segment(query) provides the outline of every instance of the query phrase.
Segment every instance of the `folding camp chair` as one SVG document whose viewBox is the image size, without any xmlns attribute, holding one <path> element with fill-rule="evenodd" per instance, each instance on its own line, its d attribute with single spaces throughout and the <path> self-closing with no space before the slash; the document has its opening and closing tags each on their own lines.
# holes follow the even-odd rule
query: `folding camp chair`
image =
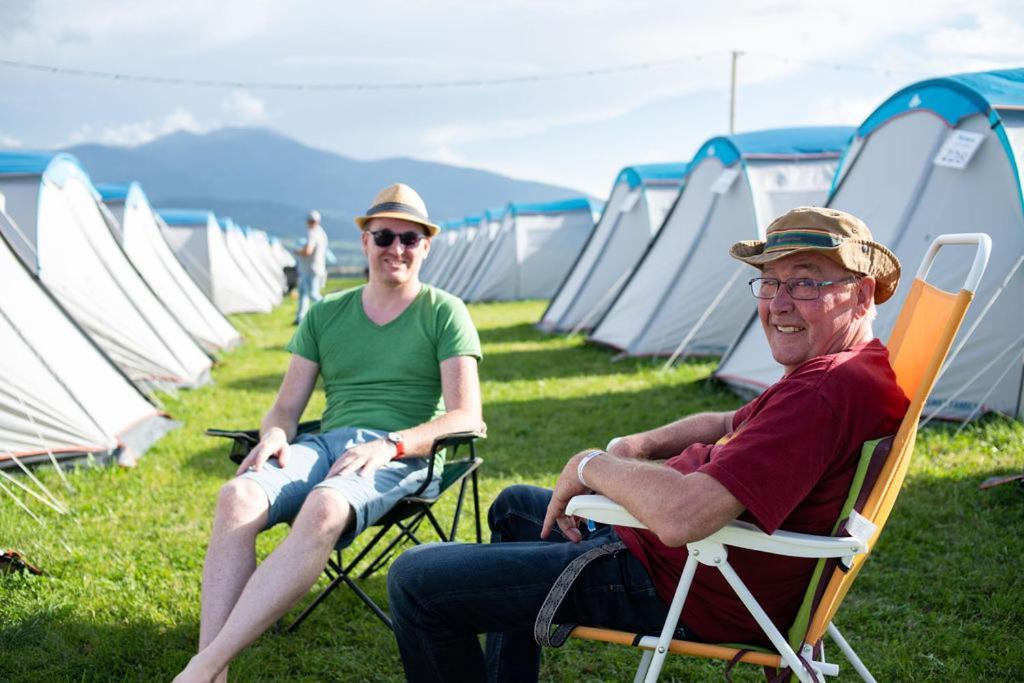
<svg viewBox="0 0 1024 683">
<path fill-rule="evenodd" d="M 941 235 L 932 244 L 920 268 L 892 332 L 888 346 L 898 384 L 912 401 L 896 435 L 865 444 L 851 491 L 831 537 L 781 531 L 768 535 L 748 523 L 734 521 L 705 539 L 687 544 L 688 557 L 660 636 L 578 626 L 570 634 L 575 637 L 635 646 L 645 650 L 634 681 L 656 681 L 668 652 L 692 656 L 753 663 L 773 670 L 787 669 L 801 681 L 822 681 L 824 676 L 838 676 L 839 665 L 825 661 L 822 639 L 826 631 L 864 681 L 875 680 L 832 622 L 837 609 L 878 538 L 894 504 L 909 465 L 921 412 L 985 269 L 991 246 L 989 236 L 982 234 Z M 719 645 L 672 639 L 698 563 L 717 568 L 764 631 L 775 650 L 752 645 Z M 819 558 L 799 612 L 786 638 L 775 626 L 728 562 L 728 546 L 793 557 Z M 950 244 L 974 245 L 977 252 L 962 291 L 954 295 L 924 281 L 940 247 Z M 566 513 L 605 523 L 644 528 L 630 513 L 604 496 L 591 495 L 572 498 Z"/>
<path fill-rule="evenodd" d="M 475 441 L 486 436 L 484 432 L 464 432 L 444 435 L 434 440 L 429 457 L 427 477 L 417 490 L 399 500 L 392 509 L 373 525 L 380 528 L 349 563 L 343 563 L 342 550 L 337 549 L 324 570 L 331 581 L 284 631 L 292 632 L 342 583 L 346 584 L 387 627 L 394 629 L 390 618 L 357 583 L 381 569 L 403 542 L 421 543 L 417 533 L 423 522 L 427 520 L 441 541 L 450 541 L 456 538 L 467 486 L 471 482 L 475 523 L 476 543 L 482 540 L 477 471 L 484 461 L 476 456 Z M 237 431 L 209 429 L 207 435 L 229 438 L 233 441 L 229 455 L 232 461 L 239 464 L 260 439 L 258 430 Z M 450 529 L 443 529 L 431 508 L 444 494 L 458 483 L 458 495 Z M 423 495 L 432 478 L 437 453 L 450 447 L 452 460 L 444 464 L 438 494 L 431 496 Z M 353 578 L 356 568 L 392 530 L 398 530 L 396 534 L 368 565 Z M 298 424 L 297 434 L 318 433 L 321 423 L 317 420 Z M 462 445 L 468 445 L 469 455 L 462 459 L 454 459 Z"/>
</svg>

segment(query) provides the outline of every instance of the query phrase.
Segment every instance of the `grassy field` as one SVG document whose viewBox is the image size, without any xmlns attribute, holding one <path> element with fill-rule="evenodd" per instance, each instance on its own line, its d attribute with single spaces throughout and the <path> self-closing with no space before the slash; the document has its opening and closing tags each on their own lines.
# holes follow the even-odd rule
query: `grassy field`
<svg viewBox="0 0 1024 683">
<path fill-rule="evenodd" d="M 292 303 L 268 315 L 235 317 L 247 344 L 220 359 L 213 386 L 164 398 L 167 410 L 184 425 L 153 447 L 135 469 L 83 468 L 69 476 L 74 492 L 64 490 L 52 471 L 39 476 L 72 507 L 69 515 L 42 514 L 46 526 L 37 525 L 7 499 L 0 501 L 0 545 L 17 548 L 46 571 L 46 576 L 0 575 L 0 681 L 168 680 L 189 660 L 197 635 L 200 574 L 216 492 L 235 467 L 226 460 L 226 442 L 203 436 L 205 427 L 254 427 L 272 399 L 288 356 L 282 349 L 291 333 Z M 878 548 L 836 620 L 879 680 L 1014 680 L 1024 671 L 1024 494 L 1016 485 L 983 492 L 976 487 L 986 476 L 1024 470 L 1024 426 L 991 417 L 956 433 L 956 426 L 928 427 L 921 436 L 905 489 Z M 610 354 L 573 339 L 544 336 L 531 327 L 544 308 L 541 302 L 471 306 L 484 344 L 485 360 L 481 368 L 489 439 L 482 444 L 482 502 L 485 507 L 504 486 L 521 481 L 550 486 L 570 453 L 697 410 L 736 408 L 738 399 L 705 381 L 714 365 L 689 361 L 664 374 L 649 360 L 610 361 Z M 238 658 L 231 671 L 236 680 L 402 680 L 401 666 L 391 635 L 349 592 L 337 591 L 296 635 L 265 635 Z M 571 641 L 564 648 L 545 654 L 543 680 L 630 680 L 637 654 L 623 648 Z M 720 680 L 723 665 L 671 658 L 663 680 Z M 260 537 L 259 552 L 264 556 L 285 534 L 280 526 Z M 386 601 L 383 576 L 372 577 L 365 586 L 376 599 Z M 735 673 L 738 680 L 760 680 L 760 670 L 740 665 Z M 324 404 L 318 392 L 306 413 L 316 417 Z M 464 524 L 459 535 L 470 541 L 471 524 Z M 858 680 L 848 666 L 839 680 Z"/>
</svg>

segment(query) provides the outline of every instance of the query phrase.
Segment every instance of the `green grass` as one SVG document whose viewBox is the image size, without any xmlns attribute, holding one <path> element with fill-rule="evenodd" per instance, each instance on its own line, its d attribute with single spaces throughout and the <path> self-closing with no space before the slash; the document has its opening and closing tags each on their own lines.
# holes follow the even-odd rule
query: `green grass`
<svg viewBox="0 0 1024 683">
<path fill-rule="evenodd" d="M 0 544 L 19 549 L 46 571 L 46 576 L 0 575 L 0 681 L 168 680 L 189 660 L 197 635 L 200 573 L 216 492 L 234 470 L 225 457 L 226 442 L 202 436 L 206 427 L 254 427 L 271 400 L 288 357 L 283 348 L 291 333 L 291 306 L 286 304 L 269 315 L 236 317 L 247 344 L 220 359 L 213 386 L 164 398 L 167 410 L 184 424 L 152 448 L 136 469 L 82 468 L 69 475 L 75 492 L 62 491 L 54 472 L 40 472 L 41 478 L 71 505 L 70 515 L 43 514 L 45 528 L 34 523 L 7 499 L 0 502 Z M 981 493 L 976 487 L 986 476 L 1024 470 L 1024 426 L 992 417 L 956 433 L 956 426 L 928 427 L 921 436 L 906 486 L 882 540 L 836 620 L 879 680 L 1010 680 L 1024 670 L 1024 585 L 1020 566 L 1024 550 L 1024 494 L 1014 485 Z M 481 371 L 490 439 L 482 443 L 482 504 L 487 505 L 505 485 L 520 482 L 551 485 L 569 454 L 694 411 L 728 409 L 740 404 L 731 394 L 704 381 L 714 367 L 711 362 L 690 361 L 665 374 L 650 360 L 611 361 L 609 352 L 584 345 L 580 339 L 541 335 L 531 327 L 544 308 L 539 302 L 471 306 L 486 349 Z M 390 633 L 350 594 L 339 590 L 295 636 L 265 635 L 236 660 L 231 675 L 238 680 L 402 680 L 401 665 Z M 629 680 L 637 658 L 635 651 L 572 640 L 564 648 L 545 654 L 544 680 Z M 723 665 L 671 657 L 664 680 L 719 679 Z M 263 557 L 285 534 L 280 527 L 260 537 L 259 552 Z M 373 577 L 366 584 L 373 597 L 386 601 L 383 577 Z M 737 679 L 759 680 L 759 670 L 740 665 Z M 315 417 L 324 405 L 319 391 L 306 414 Z M 470 541 L 471 524 L 463 524 L 459 536 Z M 857 680 L 847 665 L 840 680 Z M 452 500 L 440 512 L 449 519 Z"/>
</svg>

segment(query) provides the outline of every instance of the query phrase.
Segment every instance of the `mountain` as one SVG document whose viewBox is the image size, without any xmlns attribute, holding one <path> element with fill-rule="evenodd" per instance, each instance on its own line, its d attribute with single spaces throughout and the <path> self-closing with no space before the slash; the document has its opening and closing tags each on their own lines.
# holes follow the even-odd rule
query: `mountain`
<svg viewBox="0 0 1024 683">
<path fill-rule="evenodd" d="M 379 189 L 394 182 L 405 182 L 421 193 L 434 220 L 456 219 L 511 202 L 542 202 L 580 196 L 581 192 L 568 188 L 509 178 L 492 172 L 400 157 L 365 162 L 311 147 L 268 129 L 225 128 L 202 134 L 175 132 L 134 148 L 84 144 L 64 150 L 79 158 L 94 182 L 117 183 L 138 180 L 152 203 L 159 208 L 204 208 L 288 238 L 304 235 L 304 219 L 308 209 L 317 208 L 324 215 L 324 225 L 332 240 L 355 241 L 356 231 L 351 218 L 364 212 Z"/>
</svg>

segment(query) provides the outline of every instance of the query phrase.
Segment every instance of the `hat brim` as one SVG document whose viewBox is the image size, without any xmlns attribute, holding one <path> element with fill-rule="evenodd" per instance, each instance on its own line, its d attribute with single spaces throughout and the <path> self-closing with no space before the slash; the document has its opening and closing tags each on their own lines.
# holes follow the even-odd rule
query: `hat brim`
<svg viewBox="0 0 1024 683">
<path fill-rule="evenodd" d="M 391 218 L 403 220 L 423 226 L 429 231 L 431 238 L 440 232 L 440 227 L 427 221 L 422 220 L 412 215 L 395 211 L 397 212 L 384 212 L 376 213 L 371 216 L 367 215 L 355 217 L 354 220 L 357 226 L 364 231 L 366 230 L 366 225 L 370 220 L 380 218 Z"/>
<path fill-rule="evenodd" d="M 874 295 L 875 304 L 880 304 L 888 300 L 894 294 L 900 279 L 901 268 L 897 257 L 885 246 L 872 241 L 856 240 L 848 240 L 838 246 L 830 248 L 820 247 L 796 247 L 789 249 L 780 249 L 765 253 L 765 240 L 748 240 L 735 243 L 730 249 L 730 256 L 760 269 L 766 264 L 794 254 L 808 252 L 817 252 L 832 260 L 845 269 L 865 274 L 874 278 L 876 283 Z"/>
</svg>

